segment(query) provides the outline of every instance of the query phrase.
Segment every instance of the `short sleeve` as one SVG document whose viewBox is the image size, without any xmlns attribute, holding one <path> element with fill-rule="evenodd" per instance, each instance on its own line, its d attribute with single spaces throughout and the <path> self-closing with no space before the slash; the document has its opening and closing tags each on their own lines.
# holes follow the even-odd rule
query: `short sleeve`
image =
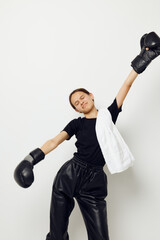
<svg viewBox="0 0 160 240">
<path fill-rule="evenodd" d="M 76 135 L 77 129 L 77 119 L 74 119 L 68 123 L 62 131 L 66 131 L 68 133 L 69 137 L 67 140 L 71 140 L 70 139 L 75 133 Z"/>
<path fill-rule="evenodd" d="M 122 110 L 122 104 L 119 109 L 117 104 L 116 97 L 113 102 L 108 108 L 109 112 L 110 111 L 112 118 L 113 123 L 115 124 L 118 116 L 119 114 Z"/>
</svg>

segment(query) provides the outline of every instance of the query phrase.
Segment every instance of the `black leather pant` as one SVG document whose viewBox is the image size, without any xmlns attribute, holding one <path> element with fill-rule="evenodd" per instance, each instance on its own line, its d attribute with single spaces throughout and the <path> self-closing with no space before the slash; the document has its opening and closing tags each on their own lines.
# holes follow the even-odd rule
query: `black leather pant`
<svg viewBox="0 0 160 240">
<path fill-rule="evenodd" d="M 107 210 L 106 203 L 105 199 L 107 195 L 107 177 L 102 167 L 90 165 L 79 159 L 74 157 L 70 160 L 64 163 L 57 173 L 53 184 L 51 204 L 50 215 L 50 231 L 47 236 L 46 240 L 69 240 L 68 227 L 69 221 L 69 217 L 74 207 L 75 203 L 74 197 L 76 199 L 80 208 L 86 227 L 89 240 L 109 240 L 108 232 L 107 215 Z"/>
</svg>

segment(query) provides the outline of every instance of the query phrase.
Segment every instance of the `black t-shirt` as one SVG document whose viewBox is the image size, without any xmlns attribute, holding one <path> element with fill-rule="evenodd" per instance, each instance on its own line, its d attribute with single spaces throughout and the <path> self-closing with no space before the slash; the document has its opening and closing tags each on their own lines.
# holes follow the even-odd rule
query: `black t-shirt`
<svg viewBox="0 0 160 240">
<path fill-rule="evenodd" d="M 77 148 L 77 152 L 74 153 L 74 156 L 88 163 L 98 166 L 103 166 L 105 165 L 105 161 L 103 156 L 97 139 L 95 127 L 96 122 L 96 118 L 92 118 L 88 119 L 84 117 L 83 118 L 79 117 L 80 118 L 74 119 L 67 124 L 67 126 L 62 130 L 67 132 L 69 136 L 68 140 L 74 135 L 76 136 L 77 140 L 75 144 Z M 108 108 L 111 114 L 113 123 L 115 124 L 119 113 L 120 112 L 122 111 L 122 106 L 118 109 L 116 98 L 115 98 L 113 102 Z"/>
</svg>

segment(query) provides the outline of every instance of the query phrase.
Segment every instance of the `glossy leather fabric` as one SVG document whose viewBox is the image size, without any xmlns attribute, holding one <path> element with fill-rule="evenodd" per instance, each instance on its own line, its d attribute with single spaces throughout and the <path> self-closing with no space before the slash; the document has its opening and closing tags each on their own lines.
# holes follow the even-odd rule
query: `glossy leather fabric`
<svg viewBox="0 0 160 240">
<path fill-rule="evenodd" d="M 108 232 L 107 215 L 107 210 L 106 203 L 105 199 L 107 195 L 107 177 L 102 167 L 93 166 L 89 165 L 83 161 L 74 157 L 74 158 L 64 163 L 57 173 L 53 183 L 52 195 L 50 213 L 50 231 L 47 236 L 45 240 L 69 240 L 68 227 L 69 221 L 69 217 L 75 205 L 75 198 L 79 206 L 84 220 L 88 236 L 88 240 L 109 240 Z"/>
</svg>

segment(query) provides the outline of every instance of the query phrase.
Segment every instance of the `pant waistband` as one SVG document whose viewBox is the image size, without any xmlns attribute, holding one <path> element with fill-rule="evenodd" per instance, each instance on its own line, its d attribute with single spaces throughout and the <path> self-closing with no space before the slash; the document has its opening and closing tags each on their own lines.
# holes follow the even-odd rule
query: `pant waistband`
<svg viewBox="0 0 160 240">
<path fill-rule="evenodd" d="M 93 165 L 82 160 L 75 156 L 72 158 L 72 161 L 78 164 L 83 167 L 92 169 L 97 170 L 103 170 L 103 166 L 99 166 Z"/>
</svg>

